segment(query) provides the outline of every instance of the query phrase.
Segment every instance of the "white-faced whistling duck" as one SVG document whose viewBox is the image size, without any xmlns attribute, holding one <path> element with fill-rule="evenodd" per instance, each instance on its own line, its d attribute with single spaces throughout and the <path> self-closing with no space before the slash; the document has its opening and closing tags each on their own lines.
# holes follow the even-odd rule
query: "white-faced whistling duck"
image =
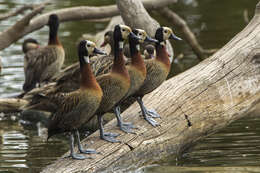
<svg viewBox="0 0 260 173">
<path fill-rule="evenodd" d="M 117 104 L 127 93 L 130 87 L 130 78 L 127 70 L 125 66 L 125 61 L 123 55 L 123 45 L 125 40 L 128 39 L 128 35 L 133 35 L 134 38 L 139 39 L 139 38 L 134 35 L 130 27 L 123 25 L 116 25 L 114 29 L 114 53 L 115 53 L 114 57 L 114 61 L 111 72 L 97 77 L 97 80 L 102 89 L 103 93 L 103 97 L 100 106 L 97 111 L 98 120 L 100 131 L 100 138 L 107 141 L 112 142 L 120 142 L 114 138 L 118 134 L 108 133 L 104 133 L 104 131 L 102 119 L 103 114 L 113 109 Z"/>
<path fill-rule="evenodd" d="M 102 98 L 103 93 L 101 88 L 97 82 L 92 72 L 89 62 L 90 55 L 95 54 L 105 54 L 96 48 L 94 43 L 90 41 L 84 40 L 79 43 L 78 48 L 78 53 L 80 65 L 80 70 L 81 76 L 80 87 L 78 90 L 68 93 L 60 93 L 49 98 L 51 102 L 55 102 L 58 106 L 58 109 L 49 120 L 48 129 L 48 139 L 53 135 L 66 132 L 70 132 L 70 147 L 71 151 L 70 156 L 75 159 L 85 159 L 85 156 L 75 154 L 74 149 L 74 135 L 76 135 L 78 142 L 78 148 L 81 153 L 96 153 L 96 151 L 92 149 L 84 150 L 83 149 L 80 143 L 80 138 L 78 128 L 88 121 L 93 117 L 95 112 L 99 106 Z"/>
<path fill-rule="evenodd" d="M 161 85 L 166 79 L 170 71 L 171 66 L 168 53 L 166 49 L 166 40 L 170 39 L 181 40 L 183 40 L 182 39 L 176 36 L 170 28 L 166 27 L 161 27 L 156 30 L 155 39 L 159 41 L 156 45 L 156 58 L 152 59 L 146 60 L 145 61 L 147 72 L 146 78 L 143 84 L 140 88 L 134 95 L 134 96 L 139 104 L 143 115 L 145 120 L 149 122 L 151 125 L 155 126 L 160 125 L 152 118 L 155 118 L 160 117 L 158 113 L 155 112 L 155 110 L 150 110 L 146 109 L 143 103 L 142 99 L 144 95 L 149 93 L 151 92 Z"/>
<path fill-rule="evenodd" d="M 138 29 L 134 29 L 133 32 L 136 36 L 140 38 L 139 40 L 135 39 L 132 35 L 129 35 L 129 44 L 131 59 L 131 63 L 128 65 L 126 67 L 128 71 L 130 78 L 130 87 L 127 93 L 121 101 L 124 101 L 124 99 L 134 94 L 142 85 L 146 77 L 146 67 L 144 61 L 145 60 L 141 57 L 140 48 L 140 44 L 144 43 L 145 42 L 151 42 L 155 43 L 159 41 L 153 39 L 148 36 L 144 30 Z M 118 120 L 118 125 L 121 130 L 127 133 L 132 133 L 131 129 L 134 127 L 129 123 L 123 123 L 121 119 L 120 112 L 120 101 L 115 108 L 114 111 Z"/>
<path fill-rule="evenodd" d="M 25 73 L 25 82 L 23 86 L 23 90 L 26 92 L 30 91 L 31 89 L 35 88 L 36 84 L 40 84 L 44 82 L 48 82 L 55 73 L 59 72 L 62 66 L 64 61 L 65 53 L 63 47 L 58 38 L 59 19 L 57 15 L 53 14 L 49 16 L 48 25 L 50 29 L 49 32 L 49 41 L 47 46 L 39 47 L 41 48 L 31 50 L 26 53 L 25 57 L 26 67 L 24 71 Z"/>
<path fill-rule="evenodd" d="M 156 53 L 155 48 L 152 44 L 147 44 L 144 49 L 144 59 L 152 59 L 156 57 Z"/>
</svg>

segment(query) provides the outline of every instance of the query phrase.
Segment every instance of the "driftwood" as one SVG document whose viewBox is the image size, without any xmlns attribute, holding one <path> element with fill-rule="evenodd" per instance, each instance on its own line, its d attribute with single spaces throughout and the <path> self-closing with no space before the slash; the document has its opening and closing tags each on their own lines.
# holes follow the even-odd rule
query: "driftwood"
<svg viewBox="0 0 260 173">
<path fill-rule="evenodd" d="M 13 112 L 18 112 L 22 110 L 20 108 L 28 103 L 28 101 L 24 99 L 8 98 L 4 98 L 6 99 L 0 99 L 1 104 L 0 105 L 0 112 L 8 113 Z"/>
<path fill-rule="evenodd" d="M 97 19 L 101 19 L 115 16 L 119 14 L 119 12 L 116 5 L 111 5 L 107 6 L 93 7 L 84 6 L 67 8 L 48 12 L 32 19 L 32 16 L 29 20 L 28 23 L 23 23 L 25 24 L 18 26 L 20 27 L 13 26 L 7 30 L 11 30 L 20 31 L 18 32 L 3 32 L 0 36 L 0 50 L 1 50 L 9 46 L 14 42 L 21 38 L 27 34 L 39 29 L 46 25 L 48 20 L 48 16 L 53 13 L 56 13 L 59 17 L 61 22 L 73 21 L 80 20 L 84 20 L 91 19 L 89 20 Z M 167 5 L 177 2 L 177 0 L 159 0 L 161 1 L 153 0 L 142 0 L 143 3 L 146 8 L 151 10 L 153 9 L 160 8 Z"/>
<path fill-rule="evenodd" d="M 94 155 L 95 159 L 91 159 L 82 161 L 71 160 L 70 158 L 62 158 L 47 167 L 42 171 L 43 173 L 60 172 L 66 173 L 81 172 L 98 172 L 106 170 L 107 172 L 124 171 L 141 166 L 146 163 L 150 163 L 169 155 L 177 155 L 181 153 L 191 145 L 208 135 L 213 133 L 240 118 L 246 116 L 249 111 L 260 102 L 260 21 L 260 3 L 259 1 L 254 17 L 245 29 L 238 34 L 228 43 L 211 57 L 183 73 L 165 82 L 153 92 L 144 97 L 144 103 L 150 107 L 155 108 L 162 117 L 159 121 L 161 126 L 154 128 L 147 123 L 138 116 L 139 106 L 135 103 L 124 112 L 122 116 L 126 121 L 131 121 L 140 129 L 136 130 L 136 134 L 121 134 L 118 138 L 122 143 L 113 144 L 102 141 L 98 138 L 100 132 L 96 132 L 87 139 L 83 140 L 83 144 L 88 144 L 88 147 L 94 148 L 103 154 Z M 106 130 L 119 133 L 116 126 L 116 120 L 113 120 L 106 125 Z M 94 143 L 89 142 L 94 140 Z"/>
</svg>

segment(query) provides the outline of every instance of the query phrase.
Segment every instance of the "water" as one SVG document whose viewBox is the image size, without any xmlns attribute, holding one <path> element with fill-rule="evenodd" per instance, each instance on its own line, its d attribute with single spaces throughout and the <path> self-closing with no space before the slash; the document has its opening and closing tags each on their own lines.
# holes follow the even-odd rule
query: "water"
<svg viewBox="0 0 260 173">
<path fill-rule="evenodd" d="M 172 157 L 167 158 L 153 165 L 136 170 L 136 172 L 154 173 L 161 172 L 224 172 L 260 172 L 259 164 L 260 166 L 260 148 L 258 145 L 260 141 L 260 134 L 259 128 L 260 118 L 247 118 L 235 122 L 220 132 L 205 139 L 195 146 L 191 151 L 186 153 L 177 160 Z M 45 165 L 49 164 L 68 150 L 67 140 L 55 138 L 48 143 L 38 133 L 35 126 L 29 125 L 14 116 L 7 116 L 0 113 L 0 172 L 25 172 L 39 172 Z M 249 13 L 249 18 L 253 16 L 255 6 L 258 0 L 231 0 L 227 1 L 213 0 L 202 1 L 194 0 L 180 0 L 178 4 L 174 4 L 171 8 L 186 20 L 201 44 L 205 48 L 220 48 L 245 26 L 246 24 L 243 18 L 243 12 L 246 8 Z M 23 38 L 0 53 L 4 67 L 0 77 L 0 91 L 1 97 L 9 97 L 20 93 L 24 79 L 23 70 L 23 55 L 21 49 L 21 45 Z M 60 25 L 60 38 L 66 50 L 66 64 L 69 64 L 77 60 L 75 49 L 75 43 L 80 36 L 84 33 L 93 33 L 97 32 L 105 27 L 107 23 L 92 23 L 84 21 L 64 23 Z M 176 74 L 198 63 L 196 57 L 189 46 L 185 42 L 179 43 L 174 42 L 175 55 L 184 53 L 184 58 L 180 60 L 178 64 L 173 64 L 172 75 Z M 61 1 L 57 0 L 51 6 L 47 7 L 47 11 L 60 8 L 81 5 L 95 5 L 110 4 L 115 1 L 102 0 L 98 1 L 92 0 L 87 1 L 83 0 L 65 0 Z M 40 0 L 0 0 L 0 14 L 18 7 L 26 3 L 40 3 Z M 44 45 L 48 39 L 48 28 L 45 27 L 40 30 L 30 34 L 24 38 L 32 37 L 37 39 Z M 155 12 L 151 14 L 158 19 L 162 25 L 173 27 L 176 34 L 182 36 L 179 30 L 170 23 Z M 0 22 L 0 31 L 6 29 L 22 16 L 17 16 L 4 21 Z"/>
<path fill-rule="evenodd" d="M 216 134 L 208 137 L 199 143 L 193 148 L 191 152 L 184 153 L 181 157 L 177 159 L 169 157 L 161 161 L 160 165 L 152 165 L 141 170 L 146 173 L 168 173 L 166 172 L 176 173 L 180 172 L 185 173 L 208 172 L 238 172 L 240 171 L 244 173 L 249 172 L 260 172 L 260 145 L 259 147 L 260 139 L 260 118 L 259 117 L 255 118 L 245 118 L 237 121 L 233 123 L 227 127 Z"/>
</svg>

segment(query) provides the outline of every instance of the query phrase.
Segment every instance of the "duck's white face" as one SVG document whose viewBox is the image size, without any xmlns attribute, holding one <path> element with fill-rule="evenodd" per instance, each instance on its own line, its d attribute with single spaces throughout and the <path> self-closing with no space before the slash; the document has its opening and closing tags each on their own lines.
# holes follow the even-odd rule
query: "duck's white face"
<svg viewBox="0 0 260 173">
<path fill-rule="evenodd" d="M 86 43 L 86 48 L 88 52 L 88 55 L 92 55 L 96 46 L 94 42 L 87 40 Z"/>
<path fill-rule="evenodd" d="M 168 40 L 169 38 L 173 33 L 172 29 L 168 27 L 163 27 L 163 38 L 164 40 Z"/>
<path fill-rule="evenodd" d="M 125 40 L 129 37 L 127 36 L 132 32 L 131 28 L 125 25 L 119 25 L 121 29 L 121 34 L 123 39 Z"/>
<path fill-rule="evenodd" d="M 135 29 L 139 32 L 135 35 L 140 38 L 139 43 L 143 43 L 147 36 L 147 34 L 144 30 L 140 29 Z"/>
</svg>

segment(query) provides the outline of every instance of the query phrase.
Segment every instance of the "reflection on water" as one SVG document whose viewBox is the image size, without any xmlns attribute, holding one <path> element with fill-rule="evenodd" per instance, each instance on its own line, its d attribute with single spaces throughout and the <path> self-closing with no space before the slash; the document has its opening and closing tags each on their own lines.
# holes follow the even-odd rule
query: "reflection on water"
<svg viewBox="0 0 260 173">
<path fill-rule="evenodd" d="M 160 166 L 153 166 L 138 170 L 135 172 L 145 172 L 149 173 L 166 172 L 241 172 L 260 172 L 258 167 L 260 158 L 260 147 L 257 145 L 260 141 L 259 126 L 260 118 L 255 119 L 246 119 L 235 122 L 230 126 L 217 134 L 209 137 L 196 146 L 192 152 L 185 154 L 177 161 L 170 157 L 160 162 Z M 194 33 L 198 36 L 198 41 L 206 48 L 220 48 L 246 25 L 243 19 L 243 12 L 246 8 L 249 12 L 249 16 L 252 16 L 255 6 L 258 0 L 230 0 L 226 1 L 212 0 L 205 1 L 191 0 L 182 0 L 170 7 L 186 20 Z M 37 135 L 37 131 L 23 127 L 18 120 L 5 119 L 0 113 L 0 172 L 10 172 L 29 173 L 39 172 L 40 169 L 54 160 L 68 150 L 67 143 L 62 140 L 56 138 L 48 143 L 41 137 Z M 30 37 L 36 38 L 41 44 L 46 45 L 48 38 L 48 28 L 45 27 L 40 30 L 32 33 L 6 49 L 0 52 L 4 67 L 0 76 L 0 97 L 9 97 L 20 93 L 24 79 L 23 70 L 23 55 L 21 50 L 21 46 L 23 39 Z M 60 26 L 59 35 L 66 51 L 66 65 L 77 60 L 75 48 L 75 44 L 78 38 L 84 33 L 94 33 L 104 28 L 106 23 L 95 23 L 84 21 L 62 23 Z M 180 60 L 178 64 L 173 64 L 172 74 L 176 74 L 192 66 L 198 62 L 192 50 L 185 42 L 179 43 L 173 42 L 175 54 L 184 53 L 184 58 Z M 116 0 L 79 0 L 75 1 L 71 0 L 55 0 L 53 4 L 47 7 L 47 11 L 60 8 L 81 5 L 104 5 L 114 3 Z M 0 13 L 7 12 L 26 3 L 38 3 L 43 2 L 40 0 L 0 0 Z M 2 31 L 10 26 L 23 16 L 20 15 L 4 21 L 0 21 L 0 31 Z M 156 17 L 162 25 L 169 26 L 173 28 L 177 35 L 181 35 L 179 30 L 168 21 L 154 13 L 152 15 Z"/>
<path fill-rule="evenodd" d="M 250 172 L 260 172 L 260 153 L 260 117 L 255 118 L 245 118 L 237 121 L 233 123 L 226 128 L 215 134 L 206 138 L 193 148 L 192 151 L 185 154 L 180 158 L 176 162 L 176 159 L 170 157 L 163 160 L 160 166 L 156 165 L 150 166 L 141 170 L 146 173 L 175 173 L 182 172 L 180 173 L 213 172 L 230 172 L 234 173 L 239 172 L 243 173 Z"/>
<path fill-rule="evenodd" d="M 45 137 L 38 136 L 36 130 L 28 130 L 24 127 L 17 121 L 14 121 L 5 119 L 5 120 L 0 121 L 0 128 L 1 126 L 0 134 L 1 138 L 0 147 L 0 172 L 3 171 L 24 173 L 32 172 L 30 173 L 39 172 L 41 168 L 45 166 L 55 160 L 65 152 L 68 150 L 68 145 L 65 141 L 56 139 L 55 138 L 47 143 Z"/>
</svg>

